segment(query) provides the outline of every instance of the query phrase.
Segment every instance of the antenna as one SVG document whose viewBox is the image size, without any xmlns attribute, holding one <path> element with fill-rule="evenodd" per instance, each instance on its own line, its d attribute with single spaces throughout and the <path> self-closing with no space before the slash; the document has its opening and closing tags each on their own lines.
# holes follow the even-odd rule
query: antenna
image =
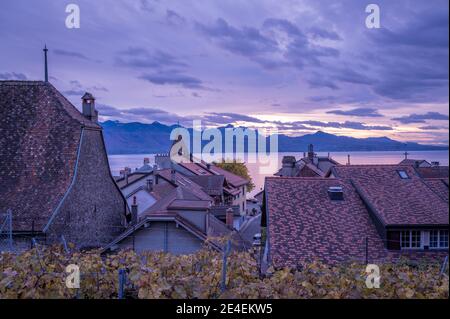
<svg viewBox="0 0 450 319">
<path fill-rule="evenodd" d="M 48 50 L 46 46 L 46 44 L 43 50 L 44 51 L 45 63 L 45 82 L 48 82 L 48 69 L 47 54 Z"/>
</svg>

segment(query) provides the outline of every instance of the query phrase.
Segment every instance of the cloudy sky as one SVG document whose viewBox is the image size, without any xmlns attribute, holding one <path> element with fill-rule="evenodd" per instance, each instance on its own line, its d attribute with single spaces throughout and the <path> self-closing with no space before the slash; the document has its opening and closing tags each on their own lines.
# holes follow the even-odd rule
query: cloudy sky
<svg viewBox="0 0 450 319">
<path fill-rule="evenodd" d="M 375 136 L 388 136 L 395 139 L 448 145 L 448 107 L 449 9 L 447 0 L 376 1 L 381 11 L 381 29 L 368 29 L 365 24 L 367 0 L 269 0 L 104 0 L 98 1 L 2 0 L 0 6 L 0 79 L 18 79 L 41 80 L 43 76 L 43 45 L 48 45 L 50 81 L 78 107 L 84 90 L 95 94 L 103 120 L 179 123 L 189 126 L 193 119 L 200 119 L 207 125 L 239 124 L 260 127 L 277 127 L 286 134 L 299 135 L 321 130 L 331 133 L 358 137 Z M 79 29 L 66 29 L 66 6 L 69 2 L 79 5 L 81 17 Z"/>
</svg>

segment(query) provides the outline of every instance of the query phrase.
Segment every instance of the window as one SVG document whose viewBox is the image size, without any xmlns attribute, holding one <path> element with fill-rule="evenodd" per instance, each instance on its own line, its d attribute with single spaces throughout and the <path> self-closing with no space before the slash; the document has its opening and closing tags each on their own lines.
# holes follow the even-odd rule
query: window
<svg viewBox="0 0 450 319">
<path fill-rule="evenodd" d="M 400 239 L 401 243 L 401 248 L 404 249 L 420 249 L 422 246 L 421 236 L 421 232 L 419 231 L 411 230 L 413 231 L 403 231 L 402 230 Z"/>
<path fill-rule="evenodd" d="M 430 248 L 436 249 L 443 248 L 448 248 L 448 239 L 449 234 L 448 230 L 433 230 L 431 231 L 430 232 Z"/>
<path fill-rule="evenodd" d="M 402 170 L 398 171 L 398 173 L 402 179 L 409 179 L 409 176 L 406 171 Z"/>
</svg>

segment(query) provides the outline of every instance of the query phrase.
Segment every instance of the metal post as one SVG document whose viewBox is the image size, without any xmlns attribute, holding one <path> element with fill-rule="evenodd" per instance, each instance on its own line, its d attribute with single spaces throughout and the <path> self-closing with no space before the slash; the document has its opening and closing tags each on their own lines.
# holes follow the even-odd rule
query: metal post
<svg viewBox="0 0 450 319">
<path fill-rule="evenodd" d="M 118 295 L 118 299 L 124 299 L 124 291 L 125 279 L 126 274 L 125 269 L 119 269 L 119 286 Z"/>
<path fill-rule="evenodd" d="M 227 257 L 231 250 L 231 242 L 229 239 L 224 247 L 223 257 L 222 272 L 221 286 L 221 290 L 223 293 L 226 289 L 226 282 L 227 264 Z"/>
<path fill-rule="evenodd" d="M 61 235 L 61 240 L 63 244 L 64 249 L 66 253 L 69 253 L 69 251 L 66 240 L 65 239 L 64 235 Z"/>
<path fill-rule="evenodd" d="M 11 209 L 8 210 L 9 232 L 9 249 L 11 253 L 13 249 L 13 239 L 12 234 L 13 230 L 12 225 L 12 213 Z"/>
<path fill-rule="evenodd" d="M 440 275 L 442 276 L 444 273 L 447 266 L 448 260 L 448 256 L 446 256 L 444 260 L 444 262 L 441 268 Z"/>
<path fill-rule="evenodd" d="M 368 263 L 368 252 L 369 254 L 368 249 L 368 237 L 366 237 L 365 240 L 365 262 L 367 266 Z"/>
<path fill-rule="evenodd" d="M 45 82 L 48 82 L 48 69 L 47 54 L 48 50 L 46 46 L 46 44 L 43 50 L 44 52 L 44 57 L 45 63 L 44 67 L 45 71 Z"/>
</svg>

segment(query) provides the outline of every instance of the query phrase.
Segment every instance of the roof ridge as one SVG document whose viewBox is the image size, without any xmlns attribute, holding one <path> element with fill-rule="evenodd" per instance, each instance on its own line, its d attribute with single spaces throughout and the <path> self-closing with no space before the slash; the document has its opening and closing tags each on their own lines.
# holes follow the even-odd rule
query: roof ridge
<svg viewBox="0 0 450 319">
<path fill-rule="evenodd" d="M 331 180 L 342 180 L 341 178 L 337 178 L 319 177 L 303 177 L 295 176 L 297 177 L 282 176 L 278 177 L 274 176 L 269 176 L 265 177 L 266 180 L 270 179 L 277 180 L 283 179 L 292 180 Z"/>
</svg>

